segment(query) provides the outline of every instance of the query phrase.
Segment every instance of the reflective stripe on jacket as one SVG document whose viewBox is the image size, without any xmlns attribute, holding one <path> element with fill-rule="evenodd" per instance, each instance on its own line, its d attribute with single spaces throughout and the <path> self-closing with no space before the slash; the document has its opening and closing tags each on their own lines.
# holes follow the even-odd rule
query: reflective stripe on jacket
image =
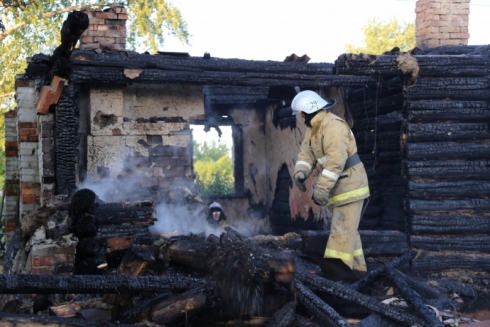
<svg viewBox="0 0 490 327">
<path fill-rule="evenodd" d="M 369 197 L 369 190 L 367 176 L 362 162 L 344 171 L 344 166 L 346 162 L 347 158 L 357 153 L 357 148 L 355 139 L 347 123 L 339 117 L 322 109 L 311 121 L 312 128 L 308 128 L 295 166 L 294 172 L 303 171 L 308 178 L 317 163 L 321 165 L 323 169 L 321 174 L 318 179 L 316 186 L 325 190 L 331 195 L 328 204 L 329 207 L 334 207 L 360 200 Z"/>
</svg>

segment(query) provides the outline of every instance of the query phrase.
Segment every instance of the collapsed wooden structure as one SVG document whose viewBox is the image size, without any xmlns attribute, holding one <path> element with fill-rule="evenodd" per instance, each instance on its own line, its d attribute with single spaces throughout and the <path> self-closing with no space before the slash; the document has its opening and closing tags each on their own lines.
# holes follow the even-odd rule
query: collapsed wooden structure
<svg viewBox="0 0 490 327">
<path fill-rule="evenodd" d="M 257 312 L 263 300 L 253 296 L 250 302 L 232 302 L 232 295 L 258 292 L 262 296 L 278 292 L 282 309 L 271 307 L 265 314 L 272 317 L 270 326 L 306 326 L 311 323 L 295 315 L 290 289 L 294 278 L 294 292 L 303 308 L 325 325 L 345 326 L 346 322 L 317 296 L 328 293 L 360 305 L 370 305 L 367 309 L 409 325 L 438 326 L 411 287 L 425 295 L 425 299 L 441 298 L 440 294 L 383 264 L 404 255 L 399 270 L 437 278 L 447 294 L 464 295 L 467 307 L 474 303 L 475 291 L 486 295 L 490 277 L 488 194 L 488 138 L 490 87 L 490 54 L 488 46 L 443 47 L 399 53 L 397 49 L 379 56 L 344 54 L 334 63 L 308 63 L 294 55 L 282 62 L 194 57 L 180 53 L 141 54 L 130 51 L 73 50 L 73 39 L 56 56 L 37 55 L 30 59 L 25 75 L 17 78 L 18 109 L 6 114 L 7 138 L 7 215 L 6 228 L 11 247 L 4 258 L 8 274 L 99 274 L 102 261 L 121 275 L 143 276 L 156 261 L 177 263 L 205 273 L 212 283 L 184 279 L 177 294 L 166 294 L 174 287 L 164 284 L 163 293 L 152 299 L 141 287 L 127 292 L 144 292 L 138 298 L 140 306 L 162 313 L 179 303 L 180 313 L 164 325 L 185 323 L 189 305 L 214 314 L 230 307 L 234 317 Z M 370 272 L 369 282 L 382 271 L 411 304 L 417 316 L 397 315 L 385 307 L 380 311 L 374 300 L 348 292 L 344 286 L 323 280 L 316 266 L 316 275 L 306 271 L 304 259 L 281 251 L 284 246 L 301 252 L 300 256 L 321 256 L 329 233 L 323 230 L 329 217 L 312 203 L 311 192 L 301 193 L 293 186 L 291 175 L 305 126 L 291 114 L 290 102 L 298 90 L 312 89 L 327 97 L 335 97 L 338 103 L 334 112 L 351 124 L 361 158 L 368 171 L 372 196 L 359 229 Z M 286 245 L 266 250 L 231 230 L 222 235 L 210 236 L 207 240 L 169 239 L 155 243 L 147 228 L 153 223 L 154 204 L 190 205 L 180 196 L 193 190 L 192 135 L 189 124 L 202 124 L 206 129 L 230 125 L 233 131 L 235 195 L 213 198 L 228 208 L 228 217 L 257 226 L 259 221 L 268 221 L 274 234 L 302 233 Z M 110 204 L 96 200 L 94 191 L 79 189 L 83 181 L 93 179 L 111 185 Z M 14 292 L 24 282 L 27 291 L 36 289 L 36 278 L 17 279 L 6 275 L 4 293 Z M 124 293 L 105 296 L 104 303 L 141 312 Z M 233 288 L 239 284 L 224 278 L 230 270 L 245 279 L 260 277 L 254 288 Z M 104 282 L 119 283 L 128 279 L 103 276 L 101 280 L 86 278 L 88 284 Z M 262 259 L 241 270 L 245 252 Z M 229 265 L 218 268 L 212 257 L 230 258 Z M 360 326 L 380 325 L 380 317 L 371 317 Z M 53 196 L 72 201 L 52 205 Z M 63 281 L 38 278 L 38 283 Z M 216 294 L 216 289 L 239 292 Z M 306 181 L 310 190 L 315 178 Z M 143 279 L 130 282 L 142 286 Z M 352 287 L 358 291 L 365 281 Z M 277 280 L 290 286 L 276 286 Z"/>
</svg>

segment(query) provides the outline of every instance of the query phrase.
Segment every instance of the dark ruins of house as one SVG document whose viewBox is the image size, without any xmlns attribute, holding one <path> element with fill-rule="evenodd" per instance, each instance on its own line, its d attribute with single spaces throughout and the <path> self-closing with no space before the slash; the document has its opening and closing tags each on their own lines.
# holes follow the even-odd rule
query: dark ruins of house
<svg viewBox="0 0 490 327">
<path fill-rule="evenodd" d="M 93 214 L 86 203 L 96 201 L 91 190 L 76 191 L 88 181 L 110 189 L 108 201 L 94 209 L 99 234 L 84 245 L 101 244 L 108 262 L 125 262 L 125 274 L 139 276 L 144 263 L 156 260 L 147 248 L 154 241 L 147 228 L 153 223 L 152 210 L 159 203 L 185 208 L 182 212 L 192 215 L 196 206 L 193 165 L 193 136 L 190 124 L 218 130 L 228 125 L 232 129 L 235 194 L 203 199 L 222 203 L 231 225 L 243 223 L 254 226 L 256 234 L 268 231 L 284 244 L 308 256 L 321 257 L 328 237 L 328 213 L 314 205 L 310 191 L 301 194 L 293 185 L 291 176 L 306 126 L 292 114 L 291 102 L 298 90 L 313 90 L 338 100 L 334 112 L 351 124 L 361 159 L 368 173 L 371 198 L 359 228 L 369 270 L 397 274 L 383 265 L 403 255 L 399 270 L 438 281 L 440 289 L 474 305 L 476 294 L 485 295 L 490 281 L 490 180 L 490 46 L 465 46 L 463 26 L 453 39 L 426 33 L 427 26 L 418 22 L 419 48 L 403 54 L 395 49 L 380 56 L 343 54 L 333 63 L 308 63 L 309 58 L 290 55 L 284 62 L 213 58 L 210 54 L 195 58 L 183 53 L 161 52 L 153 55 L 125 50 L 125 9 L 117 7 L 104 12 L 89 12 L 90 24 L 81 38 L 80 47 L 54 63 L 53 56 L 37 55 L 29 59 L 25 75 L 18 76 L 16 84 L 18 108 L 5 114 L 7 168 L 6 209 L 7 242 L 19 244 L 19 237 L 30 241 L 6 253 L 6 273 L 72 275 L 80 245 L 65 234 L 70 230 L 63 218 L 71 212 L 57 200 L 67 198 L 81 206 L 79 214 Z M 363 294 L 338 289 L 301 267 L 290 268 L 291 257 L 281 257 L 272 266 L 291 282 L 291 272 L 297 272 L 295 289 L 301 301 L 315 301 L 307 288 L 339 295 L 347 302 Z M 191 239 L 159 243 L 160 259 L 173 260 L 197 269 L 206 264 L 184 250 L 209 255 L 210 248 Z M 103 282 L 131 292 L 162 291 L 172 283 L 175 289 L 189 289 L 192 283 L 201 287 L 197 293 L 184 293 L 183 299 L 216 296 L 197 280 L 169 281 L 158 289 L 158 279 L 145 281 L 147 288 L 130 280 L 107 279 Z M 416 311 L 424 318 L 403 316 L 370 307 L 367 309 L 398 321 L 398 326 L 409 324 L 435 326 L 420 305 Z M 85 275 L 79 290 L 65 289 L 69 292 L 91 293 L 98 282 Z M 241 236 L 228 229 L 229 237 L 214 242 L 242 242 Z M 31 294 L 38 285 L 35 281 L 19 280 Z M 336 320 L 316 307 L 320 322 Z M 40 276 L 39 283 L 60 282 L 53 276 Z M 0 282 L 4 293 L 16 293 L 5 284 L 9 280 Z M 158 317 L 166 308 L 163 304 L 151 312 Z M 212 311 L 216 309 L 207 299 L 201 306 Z M 48 222 L 36 222 L 36 209 Z M 292 308 L 284 306 L 282 314 L 288 318 Z M 112 36 L 90 32 L 109 30 Z M 256 308 L 258 303 L 247 303 L 246 309 Z M 252 248 L 249 253 L 264 253 L 262 249 Z M 417 3 L 420 16 L 425 1 Z M 306 185 L 311 191 L 316 176 Z M 90 265 L 100 263 L 94 254 Z M 130 303 L 126 296 L 116 300 Z M 360 296 L 355 303 L 368 301 Z M 122 259 L 121 249 L 129 251 Z M 167 303 L 163 296 L 158 303 Z M 359 284 L 350 289 L 360 290 Z M 164 320 L 169 326 L 175 322 Z"/>
</svg>

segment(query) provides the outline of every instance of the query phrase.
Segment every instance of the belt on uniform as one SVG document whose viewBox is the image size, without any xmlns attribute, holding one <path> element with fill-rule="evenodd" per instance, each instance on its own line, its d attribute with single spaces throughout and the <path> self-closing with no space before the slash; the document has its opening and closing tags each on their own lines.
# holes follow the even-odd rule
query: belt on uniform
<svg viewBox="0 0 490 327">
<path fill-rule="evenodd" d="M 361 160 L 358 154 L 359 153 L 355 153 L 355 154 L 347 158 L 346 162 L 344 166 L 344 171 L 356 165 L 361 162 Z"/>
</svg>

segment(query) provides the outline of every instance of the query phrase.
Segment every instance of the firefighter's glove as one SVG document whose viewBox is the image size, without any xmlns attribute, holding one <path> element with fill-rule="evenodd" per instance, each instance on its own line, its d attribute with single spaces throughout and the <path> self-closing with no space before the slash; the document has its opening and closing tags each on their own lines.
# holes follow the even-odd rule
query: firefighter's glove
<svg viewBox="0 0 490 327">
<path fill-rule="evenodd" d="M 304 182 L 306 178 L 305 173 L 301 171 L 298 171 L 294 176 L 295 183 L 297 187 L 298 187 L 300 191 L 304 192 L 306 191 L 306 187 L 304 183 Z"/>
<path fill-rule="evenodd" d="M 329 192 L 321 188 L 315 187 L 315 189 L 313 193 L 313 199 L 315 204 L 320 206 L 324 206 L 327 205 L 329 198 Z"/>
</svg>

